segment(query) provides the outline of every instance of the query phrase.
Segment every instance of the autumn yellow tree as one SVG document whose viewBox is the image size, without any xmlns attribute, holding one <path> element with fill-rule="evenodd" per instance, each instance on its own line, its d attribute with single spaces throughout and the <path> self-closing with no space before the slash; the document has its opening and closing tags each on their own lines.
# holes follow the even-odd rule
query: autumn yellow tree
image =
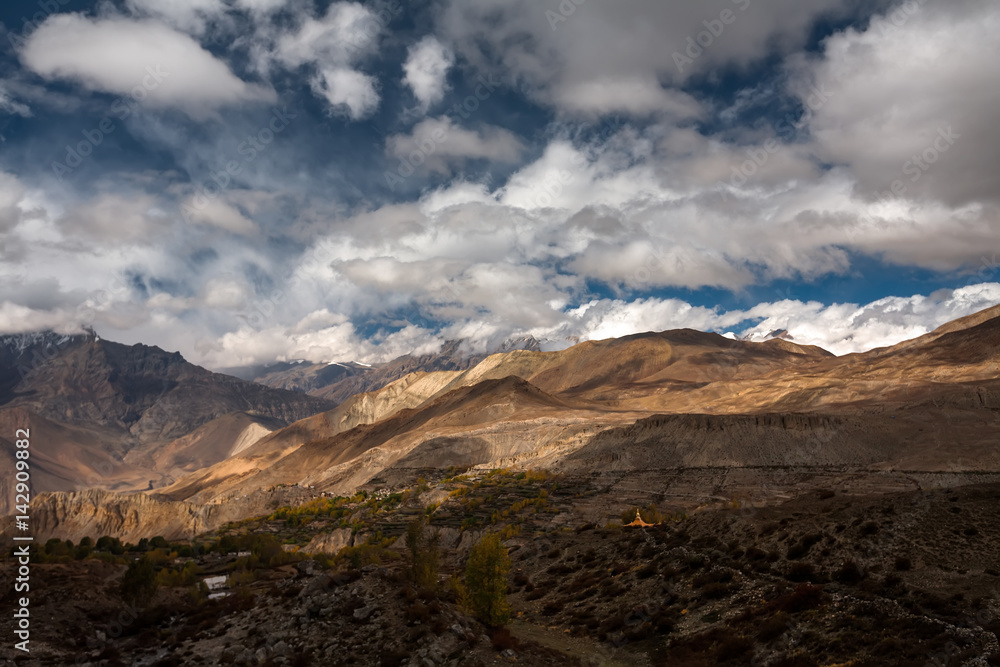
<svg viewBox="0 0 1000 667">
<path fill-rule="evenodd" d="M 510 561 L 506 547 L 502 544 L 499 534 L 493 533 L 482 538 L 470 551 L 465 570 L 463 598 L 466 606 L 475 616 L 488 625 L 494 627 L 502 626 L 510 620 L 511 609 L 507 599 L 508 577 L 510 569 Z"/>
</svg>

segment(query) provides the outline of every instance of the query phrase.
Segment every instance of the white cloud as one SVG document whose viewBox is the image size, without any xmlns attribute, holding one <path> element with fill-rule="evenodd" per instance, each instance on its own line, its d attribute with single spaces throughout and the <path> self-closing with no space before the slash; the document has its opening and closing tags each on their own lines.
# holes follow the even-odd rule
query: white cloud
<svg viewBox="0 0 1000 667">
<path fill-rule="evenodd" d="M 530 0 L 488 0 L 472 3 L 461 0 L 447 0 L 439 11 L 436 31 L 479 71 L 500 73 L 511 87 L 525 87 L 536 99 L 568 115 L 590 116 L 617 113 L 638 115 L 659 114 L 680 119 L 698 112 L 693 100 L 676 89 L 691 76 L 705 73 L 730 63 L 744 64 L 774 52 L 789 53 L 804 43 L 811 23 L 821 15 L 836 16 L 849 14 L 858 3 L 835 0 L 774 0 L 763 4 L 746 0 L 711 0 L 695 3 L 677 3 L 658 0 L 638 0 L 631 2 L 541 3 Z M 705 22 L 713 23 L 718 33 L 687 68 L 677 68 L 673 54 L 684 52 L 689 36 L 693 41 L 706 27 Z M 732 13 L 732 21 L 725 25 L 719 21 L 723 10 Z"/>
<path fill-rule="evenodd" d="M 118 18 L 91 19 L 78 14 L 58 14 L 49 17 L 27 40 L 20 53 L 21 60 L 28 68 L 46 79 L 67 79 L 75 81 L 92 90 L 129 97 L 150 108 L 178 108 L 196 118 L 205 118 L 223 106 L 245 102 L 266 102 L 275 100 L 274 92 L 269 89 L 242 81 L 223 63 L 188 36 L 153 21 L 137 21 Z"/>
<path fill-rule="evenodd" d="M 386 27 L 384 18 L 361 4 L 353 2 L 334 2 L 322 17 L 303 16 L 296 28 L 277 37 L 269 56 L 287 68 L 306 66 L 313 70 L 312 87 L 317 95 L 326 99 L 334 111 L 345 111 L 354 120 L 364 119 L 377 109 L 380 99 L 375 78 L 357 69 L 356 65 L 377 50 L 379 39 Z"/>
<path fill-rule="evenodd" d="M 725 123 L 736 123 L 762 91 L 737 92 L 737 104 L 721 110 L 677 92 L 690 73 L 799 48 L 811 19 L 833 7 L 833 1 L 755 3 L 683 74 L 673 70 L 672 51 L 722 8 L 737 3 L 583 3 L 553 31 L 540 3 L 488 1 L 440 4 L 433 29 L 479 76 L 507 72 L 506 84 L 557 112 L 531 149 L 514 133 L 485 121 L 501 116 L 490 111 L 462 126 L 446 116 L 430 117 L 385 140 L 385 155 L 422 172 L 450 176 L 472 159 L 519 166 L 504 183 L 455 179 L 412 200 L 377 206 L 362 198 L 354 211 L 310 167 L 284 138 L 241 172 L 241 181 L 182 222 L 175 212 L 193 191 L 184 177 L 155 173 L 113 175 L 83 198 L 52 197 L 0 173 L 0 232 L 6 233 L 0 272 L 0 303 L 30 322 L 71 322 L 83 308 L 112 335 L 162 344 L 216 365 L 299 357 L 374 360 L 438 345 L 443 337 L 467 337 L 483 350 L 513 333 L 530 332 L 557 347 L 574 340 L 685 326 L 758 335 L 784 327 L 797 339 L 841 352 L 894 342 L 996 301 L 996 285 L 862 304 L 820 304 L 784 299 L 729 313 L 690 305 L 683 300 L 648 298 L 663 288 L 740 290 L 775 280 L 812 280 L 851 272 L 854 252 L 887 264 L 951 273 L 981 270 L 970 282 L 993 280 L 998 246 L 997 147 L 994 136 L 996 73 L 976 65 L 969 44 L 998 56 L 987 36 L 1000 12 L 981 0 L 924 6 L 903 25 L 883 37 L 877 28 L 834 35 L 814 54 L 789 63 L 791 93 L 806 98 L 816 86 L 840 85 L 793 136 L 762 125 L 736 126 L 708 136 L 690 118 L 717 111 Z M 153 22 L 65 15 L 49 19 L 21 54 L 44 78 L 76 80 L 92 89 L 124 95 L 143 80 L 144 58 L 176 56 L 167 78 L 142 102 L 154 108 L 178 107 L 197 117 L 234 102 L 265 98 L 185 34 Z M 317 16 L 309 3 L 292 3 L 276 18 L 273 3 L 244 0 L 237 5 L 254 13 L 253 31 L 242 43 L 263 71 L 300 74 L 329 107 L 354 119 L 368 118 L 382 102 L 374 64 L 388 22 L 359 3 L 337 2 Z M 189 175 L 218 170 L 256 121 L 234 117 L 223 132 L 192 143 L 172 116 L 129 123 L 133 138 L 171 145 Z M 874 204 L 869 199 L 946 120 L 963 136 L 902 198 Z M 409 50 L 404 80 L 421 104 L 437 104 L 456 57 L 430 37 Z M 211 2 L 172 5 L 160 19 L 195 33 Z M 578 122 L 621 112 L 630 117 L 591 140 L 605 125 Z M 440 332 L 407 323 L 412 314 L 443 323 Z M 593 299 L 594 285 L 616 298 Z M 381 329 L 388 332 L 367 339 L 358 332 Z M 18 100 L 39 101 L 12 87 Z"/>
<path fill-rule="evenodd" d="M 386 139 L 386 151 L 389 156 L 396 158 L 412 168 L 445 174 L 449 174 L 454 166 L 459 165 L 467 159 L 486 159 L 499 162 L 512 163 L 519 159 L 525 148 L 521 141 L 510 131 L 491 125 L 484 125 L 475 130 L 466 129 L 458 126 L 448 117 L 426 119 L 415 125 L 411 133 L 392 135 Z"/>
<path fill-rule="evenodd" d="M 190 199 L 183 205 L 185 211 L 192 222 L 213 226 L 223 230 L 242 235 L 255 235 L 259 230 L 256 224 L 245 216 L 243 212 L 231 203 L 215 198 L 202 200 L 199 196 Z"/>
<path fill-rule="evenodd" d="M 280 360 L 284 361 L 304 359 L 320 362 L 336 362 L 359 361 L 366 363 L 377 363 L 408 354 L 429 354 L 440 349 L 442 341 L 428 331 L 414 326 L 405 327 L 388 335 L 373 339 L 361 339 L 350 322 L 341 322 L 305 332 L 296 331 L 297 327 L 287 328 L 276 326 L 260 330 L 245 329 L 225 335 L 217 341 L 202 341 L 202 357 L 213 367 L 220 368 Z M 317 321 L 329 320 L 329 313 L 322 311 L 306 316 Z"/>
<path fill-rule="evenodd" d="M 1000 43 L 994 37 L 1000 29 L 1000 7 L 996 3 L 976 0 L 941 5 L 915 2 L 902 3 L 886 16 L 877 16 L 864 31 L 850 29 L 827 39 L 822 58 L 799 65 L 796 88 L 804 98 L 818 88 L 825 99 L 811 116 L 809 126 L 821 159 L 849 166 L 858 181 L 858 193 L 871 200 L 891 193 L 895 181 L 898 194 L 911 200 L 929 196 L 956 208 L 971 202 L 1000 201 L 1000 135 L 995 131 L 998 123 L 996 90 L 1000 88 L 1000 68 L 984 65 L 1000 60 Z"/>
<path fill-rule="evenodd" d="M 890 345 L 922 335 L 952 320 L 969 315 L 1000 303 L 1000 283 L 982 283 L 927 296 L 887 297 L 862 306 L 855 304 L 835 304 L 828 306 L 813 302 L 807 303 L 791 301 L 759 305 L 745 312 L 748 316 L 765 318 L 759 324 L 743 332 L 747 336 L 764 335 L 777 329 L 786 329 L 795 343 L 818 345 L 837 354 L 859 352 Z"/>
<path fill-rule="evenodd" d="M 376 80 L 372 76 L 347 68 L 339 68 L 327 69 L 323 68 L 313 82 L 313 88 L 315 92 L 325 98 L 334 109 L 345 109 L 352 120 L 364 119 L 378 108 L 380 97 L 376 89 Z"/>
<path fill-rule="evenodd" d="M 454 53 L 433 36 L 428 36 L 409 48 L 407 58 L 403 66 L 405 74 L 404 83 L 409 86 L 420 103 L 421 110 L 425 112 L 432 106 L 442 100 L 446 91 L 446 77 L 455 60 Z"/>
</svg>

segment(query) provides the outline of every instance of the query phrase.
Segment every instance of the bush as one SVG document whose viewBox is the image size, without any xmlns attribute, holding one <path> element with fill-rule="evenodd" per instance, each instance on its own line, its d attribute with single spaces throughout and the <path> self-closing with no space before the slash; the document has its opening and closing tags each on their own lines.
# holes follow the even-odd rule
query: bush
<svg viewBox="0 0 1000 667">
<path fill-rule="evenodd" d="M 789 617 L 785 612 L 779 612 L 762 621 L 758 628 L 757 639 L 764 643 L 772 641 L 782 635 L 788 629 Z"/>
<path fill-rule="evenodd" d="M 497 534 L 491 534 L 482 538 L 470 551 L 465 570 L 463 600 L 467 608 L 484 623 L 491 627 L 502 626 L 509 620 L 511 611 L 506 595 L 510 565 L 510 560 L 506 549 Z"/>
<path fill-rule="evenodd" d="M 740 636 L 734 636 L 723 639 L 719 644 L 716 650 L 716 659 L 720 662 L 725 662 L 738 659 L 741 659 L 753 650 L 753 642 L 748 638 Z"/>
<path fill-rule="evenodd" d="M 878 533 L 880 529 L 877 523 L 873 521 L 869 521 L 860 526 L 859 532 L 863 536 L 870 536 Z"/>
<path fill-rule="evenodd" d="M 840 583 L 851 585 L 856 584 L 864 578 L 864 575 L 855 562 L 851 560 L 845 560 L 842 566 L 838 571 L 834 573 L 833 578 Z"/>
<path fill-rule="evenodd" d="M 800 562 L 792 565 L 786 576 L 787 579 L 794 582 L 802 582 L 815 581 L 817 577 L 813 564 Z"/>
<path fill-rule="evenodd" d="M 805 556 L 814 545 L 822 540 L 822 535 L 818 534 L 811 534 L 802 537 L 797 543 L 789 547 L 786 556 L 788 560 L 796 560 Z"/>
<path fill-rule="evenodd" d="M 715 582 L 705 585 L 701 592 L 703 596 L 708 599 L 719 599 L 727 596 L 732 592 L 733 588 L 730 584 Z"/>
</svg>

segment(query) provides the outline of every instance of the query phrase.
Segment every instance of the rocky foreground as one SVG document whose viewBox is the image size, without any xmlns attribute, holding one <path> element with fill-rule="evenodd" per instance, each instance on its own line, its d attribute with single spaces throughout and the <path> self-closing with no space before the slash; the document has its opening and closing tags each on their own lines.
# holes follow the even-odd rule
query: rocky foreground
<svg viewBox="0 0 1000 667">
<path fill-rule="evenodd" d="M 543 473 L 516 473 L 500 470 L 487 475 L 456 475 L 391 494 L 373 493 L 280 509 L 270 515 L 230 525 L 185 544 L 153 551 L 163 584 L 147 602 L 137 605 L 122 598 L 121 576 L 137 553 L 95 554 L 77 561 L 71 554 L 33 567 L 32 613 L 34 631 L 30 656 L 2 647 L 0 657 L 21 665 L 481 665 L 504 664 L 555 665 L 983 665 L 1000 664 L 1000 553 L 994 547 L 1000 537 L 1000 483 L 863 496 L 828 489 L 811 492 L 784 503 L 763 506 L 734 499 L 727 507 L 689 513 L 644 506 L 641 516 L 652 526 L 597 525 L 586 520 L 589 506 L 616 501 L 608 490 Z M 512 560 L 507 589 L 513 618 L 504 628 L 488 628 L 459 603 L 451 577 L 461 573 L 470 544 L 497 531 Z M 441 537 L 437 584 L 414 585 L 403 532 L 416 518 Z M 226 597 L 208 600 L 197 580 L 227 575 Z M 13 606 L 11 586 L 3 586 L 5 609 Z M 637 509 L 621 504 L 622 521 Z M 4 613 L 5 634 L 14 629 Z M 188 550 L 189 558 L 166 553 Z"/>
</svg>

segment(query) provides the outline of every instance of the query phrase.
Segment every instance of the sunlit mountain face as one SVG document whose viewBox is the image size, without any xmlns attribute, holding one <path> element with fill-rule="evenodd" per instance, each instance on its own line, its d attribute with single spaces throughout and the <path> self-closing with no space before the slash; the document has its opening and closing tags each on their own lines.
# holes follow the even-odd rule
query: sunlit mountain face
<svg viewBox="0 0 1000 667">
<path fill-rule="evenodd" d="M 0 330 L 80 333 L 85 326 L 112 340 L 159 345 L 213 369 L 293 361 L 373 363 L 441 351 L 448 341 L 463 340 L 475 355 L 530 336 L 551 351 L 582 341 L 684 327 L 755 339 L 780 330 L 790 340 L 843 354 L 895 343 L 997 303 L 997 166 L 994 44 L 989 31 L 998 19 L 993 2 L 716 1 L 683 7 L 668 3 L 427 2 L 152 2 L 132 0 L 102 3 L 7 3 L 0 11 L 4 28 L 0 85 Z"/>
</svg>

